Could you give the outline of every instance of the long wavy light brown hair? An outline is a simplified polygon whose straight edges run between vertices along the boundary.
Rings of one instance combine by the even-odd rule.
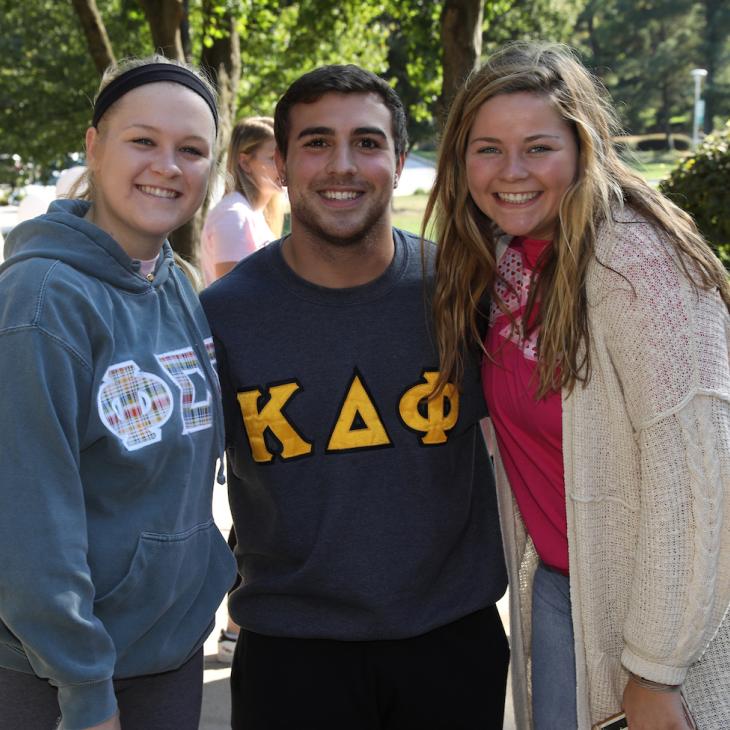
[[[274,121],[272,117],[258,116],[244,119],[237,123],[232,131],[227,154],[226,169],[225,193],[236,191],[245,197],[254,206],[259,195],[259,189],[253,177],[245,171],[239,163],[239,157],[241,153],[252,154],[265,142],[274,141]],[[275,193],[264,208],[264,217],[272,231],[277,237],[282,233],[284,212],[282,193]]]
[[[577,176],[561,200],[557,235],[544,260],[527,305],[529,311],[535,308],[538,337],[538,397],[560,387],[572,390],[577,382],[587,382],[591,370],[585,284],[587,270],[593,258],[597,228],[612,221],[612,210],[627,204],[659,228],[675,248],[683,271],[696,286],[719,289],[726,304],[730,304],[730,288],[724,268],[698,232],[691,218],[650,186],[619,158],[611,139],[619,129],[606,91],[566,46],[534,42],[514,42],[500,49],[468,78],[452,103],[440,144],[436,178],[426,208],[422,237],[433,223],[438,244],[433,308],[440,361],[439,389],[448,381],[460,382],[465,348],[481,348],[490,300],[511,317],[495,286],[498,278],[496,256],[497,241],[503,232],[476,206],[467,188],[466,151],[472,124],[481,105],[497,95],[524,92],[544,95],[575,132],[579,150]]]

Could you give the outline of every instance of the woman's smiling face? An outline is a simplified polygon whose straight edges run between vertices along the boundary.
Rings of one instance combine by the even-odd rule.
[[[87,133],[87,153],[89,168],[93,174],[94,193],[92,221],[108,233],[134,258],[153,258],[168,234],[192,218],[204,198],[211,170],[215,137],[215,123],[206,102],[196,93],[179,84],[160,82],[145,85],[130,91],[118,100],[102,118],[98,129],[90,128]]]
[[[551,241],[556,233],[561,199],[577,176],[578,150],[575,134],[571,126],[559,115],[548,96],[534,93],[517,92],[493,97],[480,106],[469,134],[466,155],[467,184],[472,198],[479,209],[507,234]]]

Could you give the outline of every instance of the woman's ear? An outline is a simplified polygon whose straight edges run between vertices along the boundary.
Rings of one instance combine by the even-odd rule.
[[[238,152],[238,165],[244,172],[249,173],[251,172],[249,161],[251,156],[247,153],[243,152]]]
[[[86,158],[87,166],[90,170],[93,166],[96,154],[96,148],[98,140],[98,130],[92,126],[87,129],[85,137]]]

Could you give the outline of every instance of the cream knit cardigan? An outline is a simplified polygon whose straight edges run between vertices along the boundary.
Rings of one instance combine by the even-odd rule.
[[[578,386],[563,398],[563,445],[572,603],[577,669],[578,730],[590,730],[591,724],[619,711],[628,670],[657,682],[681,685],[700,730],[730,730],[730,390],[727,310],[717,293],[693,289],[677,265],[669,247],[655,229],[628,209],[616,213],[613,225],[604,225],[597,240],[596,258],[587,275],[587,287],[592,375],[586,387]],[[518,730],[532,728],[529,673],[531,583],[538,559],[516,507],[498,452],[495,457],[502,527],[510,582],[512,669],[515,716]]]

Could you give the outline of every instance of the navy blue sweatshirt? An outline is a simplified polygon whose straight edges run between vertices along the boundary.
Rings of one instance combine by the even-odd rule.
[[[435,401],[427,401],[439,370],[427,298],[432,276],[424,283],[419,240],[394,230],[395,256],[387,270],[373,282],[350,289],[327,289],[302,280],[285,264],[278,241],[255,253],[204,292],[201,298],[213,332],[223,391],[229,463],[229,494],[238,543],[236,554],[243,581],[230,600],[230,615],[244,628],[267,635],[351,640],[398,639],[417,635],[454,621],[500,599],[506,584],[493,478],[477,421],[486,414],[476,362],[468,362],[461,394],[452,383]],[[427,245],[427,269],[432,270],[433,248]]]

